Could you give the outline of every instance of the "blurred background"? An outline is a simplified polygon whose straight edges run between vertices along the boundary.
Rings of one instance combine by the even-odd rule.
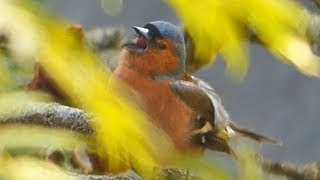
[[[245,80],[239,83],[234,83],[225,74],[225,67],[223,62],[220,58],[212,65],[197,72],[195,75],[203,79],[211,84],[221,96],[225,106],[234,121],[244,126],[283,141],[283,147],[268,145],[261,147],[261,152],[268,158],[281,161],[287,161],[293,163],[307,163],[313,161],[320,160],[320,130],[320,98],[319,94],[320,90],[320,80],[308,77],[303,75],[296,70],[274,59],[270,54],[260,47],[253,45],[251,48],[250,69]],[[123,9],[118,16],[108,16],[102,9],[98,0],[54,0],[49,5],[49,9],[60,16],[66,18],[71,22],[81,24],[86,29],[98,27],[123,25],[128,33],[128,36],[132,36],[131,26],[136,25],[142,26],[148,22],[156,20],[164,20],[169,21],[175,24],[179,24],[179,21],[169,7],[160,0],[145,0],[123,1]],[[316,11],[310,1],[305,0],[299,2],[312,11]],[[223,163],[228,161],[223,158]]]

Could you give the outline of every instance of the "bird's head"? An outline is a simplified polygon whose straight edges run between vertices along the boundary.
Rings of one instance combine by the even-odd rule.
[[[185,66],[185,60],[186,56],[185,45],[183,35],[178,28],[174,25],[168,22],[160,21],[155,21],[147,24],[143,27],[139,27],[135,26],[132,27],[138,35],[134,40],[123,44],[123,50],[125,54],[124,58],[128,61],[130,67],[134,68],[140,72],[149,74],[156,78],[161,78],[161,76],[166,76],[177,77],[182,76]]]

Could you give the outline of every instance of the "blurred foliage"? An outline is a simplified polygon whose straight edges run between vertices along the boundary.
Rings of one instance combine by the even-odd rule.
[[[71,152],[78,146],[85,147],[87,141],[87,137],[82,134],[80,134],[66,130],[57,129],[40,127],[35,126],[17,125],[3,125],[0,129],[1,129],[0,136],[1,145],[5,150],[9,151],[14,154],[26,154],[30,153],[29,155],[44,157],[46,158],[51,153],[55,151],[67,152]]]
[[[249,67],[248,60],[248,45],[251,31],[261,44],[282,61],[293,65],[304,74],[312,76],[320,77],[320,69],[319,58],[313,54],[309,43],[306,36],[306,28],[310,18],[309,14],[300,6],[292,0],[216,0],[206,0],[199,2],[192,2],[181,0],[165,0],[173,8],[181,19],[195,42],[195,58],[201,66],[214,62],[217,53],[221,53],[226,62],[227,68],[227,72],[234,78],[239,80],[244,78]]]
[[[75,179],[77,178],[71,176],[71,175],[66,173],[56,166],[49,162],[42,161],[34,158],[28,157],[22,157],[14,158],[7,156],[6,157],[4,153],[0,158],[0,166],[2,167],[0,170],[0,179],[13,180],[17,180],[21,179],[26,180],[44,179],[49,180],[68,180]]]
[[[260,165],[256,159],[256,157],[255,157],[257,153],[256,149],[246,140],[240,137],[236,137],[232,139],[231,140],[230,144],[232,148],[233,149],[234,149],[238,161],[237,161],[239,176],[240,174],[240,179],[245,180],[250,180],[263,179],[263,172]]]
[[[30,81],[33,75],[33,68],[31,67],[34,63],[26,64],[14,61],[15,58],[7,54],[0,54],[0,59],[2,59],[2,61],[0,61],[0,72],[2,75],[0,78],[0,92],[8,92],[13,91],[19,89],[21,89],[21,87],[25,86],[25,82]]]
[[[122,6],[123,0],[101,0],[101,6],[108,15],[112,15],[113,16],[117,15],[121,12],[122,8]]]
[[[174,151],[170,141],[166,135],[149,121],[139,106],[130,101],[127,94],[125,85],[119,83],[111,77],[110,72],[104,68],[100,60],[79,38],[65,21],[42,11],[38,6],[26,1],[16,1],[0,1],[0,10],[2,14],[0,18],[0,30],[9,35],[5,51],[10,52],[10,59],[5,53],[1,53],[0,63],[13,62],[19,65],[23,64],[32,65],[34,59],[41,65],[60,90],[64,93],[72,105],[79,107],[92,114],[92,127],[95,133],[88,138],[84,138],[74,133],[54,129],[50,130],[31,126],[5,126],[1,129],[0,138],[0,148],[26,149],[29,145],[31,149],[41,149],[45,147],[55,148],[70,151],[76,146],[84,143],[89,152],[98,155],[106,173],[118,173],[133,168],[140,176],[149,177],[161,172],[161,166],[178,166],[189,168],[188,164],[192,164],[196,174],[202,177],[210,177],[214,176],[220,179],[225,179],[226,175],[212,172],[221,172],[218,167],[208,167],[204,161],[197,158],[182,155]],[[26,176],[43,176],[48,175],[52,172],[46,163],[35,165],[38,161],[26,159],[10,159],[1,161],[8,169],[8,173],[13,172],[13,168],[17,168],[17,174],[5,174],[5,176],[16,178],[22,177],[24,173],[30,173]],[[9,111],[11,106],[25,106],[25,102],[48,100],[48,97],[35,93],[15,93],[3,92],[0,97],[0,111]],[[16,81],[9,76],[14,72],[10,66],[1,66],[2,70],[0,75],[3,79],[0,87],[5,88]],[[17,139],[19,134],[19,141],[11,141],[13,137]],[[27,168],[34,165],[35,169]],[[10,103],[8,107],[3,102]],[[18,163],[21,163],[21,169],[19,169]]]

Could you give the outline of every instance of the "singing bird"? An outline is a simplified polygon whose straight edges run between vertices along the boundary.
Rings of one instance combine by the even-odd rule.
[[[186,51],[184,37],[178,28],[174,25],[168,22],[160,21],[155,21],[147,24],[143,27],[132,26],[138,36],[135,39],[127,42],[122,45],[119,65],[113,73],[113,76],[129,86],[138,97],[142,103],[145,111],[156,125],[164,130],[172,140],[177,150],[186,153],[203,153],[204,150],[208,149],[233,155],[233,151],[228,144],[230,137],[237,135],[245,136],[260,143],[270,143],[279,144],[279,141],[277,141],[242,127],[233,122],[222,104],[221,99],[210,85],[203,81],[186,73],[185,68]]]
[[[201,153],[207,149],[226,153],[230,155],[234,155],[232,150],[228,144],[229,139],[233,136],[238,135],[244,136],[254,140],[260,143],[267,143],[280,144],[280,142],[254,132],[240,126],[233,122],[222,104],[220,97],[209,84],[195,77],[190,75],[185,71],[186,59],[186,51],[184,38],[182,32],[174,25],[168,22],[160,21],[155,21],[147,24],[143,27],[134,26],[133,28],[138,35],[135,39],[123,44],[120,54],[119,64],[113,73],[113,77],[121,81],[125,84],[129,86],[132,93],[142,106],[146,113],[155,124],[166,132],[171,139],[177,150],[186,153]],[[29,90],[43,90],[52,94],[59,100],[65,101],[64,93],[58,88],[50,77],[39,64],[36,64],[35,75],[33,81],[27,85]]]

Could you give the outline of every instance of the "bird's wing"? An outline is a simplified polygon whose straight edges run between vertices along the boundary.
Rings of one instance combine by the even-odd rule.
[[[205,92],[208,97],[211,101],[212,106],[214,110],[214,120],[215,126],[222,127],[224,127],[228,125],[231,120],[229,115],[227,111],[225,109],[222,103],[220,96],[215,92],[214,88],[204,81],[196,77],[189,74],[185,73],[182,79],[185,81],[191,82],[203,91]]]
[[[257,133],[249,129],[243,127],[239,125],[232,121],[228,113],[225,109],[223,105],[220,97],[210,85],[204,81],[200,79],[190,75],[186,75],[188,76],[188,81],[194,85],[193,89],[198,89],[196,90],[192,90],[198,94],[202,94],[198,92],[201,91],[206,94],[208,100],[209,98],[211,103],[213,113],[211,114],[215,115],[210,119],[206,119],[212,123],[215,130],[216,136],[218,136],[226,140],[232,136],[236,134],[238,134],[247,137],[256,141],[260,143],[264,143],[281,144],[281,142],[265,136]]]
[[[200,115],[205,116],[209,119],[211,119],[210,123],[211,122],[214,126],[214,119],[215,121],[214,114],[214,108],[210,99],[205,91],[204,91],[196,85],[191,82],[185,81],[172,81],[171,84],[171,90],[182,100],[195,112]]]
[[[218,126],[223,126],[221,127],[227,126],[230,122],[231,121],[230,117],[228,113],[224,107],[221,100],[220,96],[215,92],[214,88],[204,81],[200,79],[190,75],[190,77],[193,83],[195,84],[205,92],[210,99],[213,107],[214,107],[215,121],[215,125]]]
[[[201,88],[196,84],[192,82],[188,81],[184,81],[180,80],[181,81],[171,81],[171,88],[172,92],[176,94],[181,100],[185,102],[185,104],[191,108],[196,115],[194,119],[194,125],[192,131],[191,130],[192,142],[195,144],[203,146],[212,150],[217,151],[224,152],[228,154],[233,154],[228,144],[229,135],[227,133],[224,129],[224,127],[219,127],[215,126],[215,107],[211,99],[205,89]]]
[[[232,136],[235,132],[242,135],[254,140],[260,143],[268,143],[280,145],[282,144],[282,142],[265,136],[257,133],[249,129],[243,127],[232,121],[228,113],[224,107],[221,100],[220,96],[215,92],[214,88],[204,81],[200,79],[193,76],[190,76],[193,82],[196,84],[207,93],[211,100],[215,110],[216,126],[219,126],[221,129],[221,126],[225,127],[228,132],[229,136]]]

